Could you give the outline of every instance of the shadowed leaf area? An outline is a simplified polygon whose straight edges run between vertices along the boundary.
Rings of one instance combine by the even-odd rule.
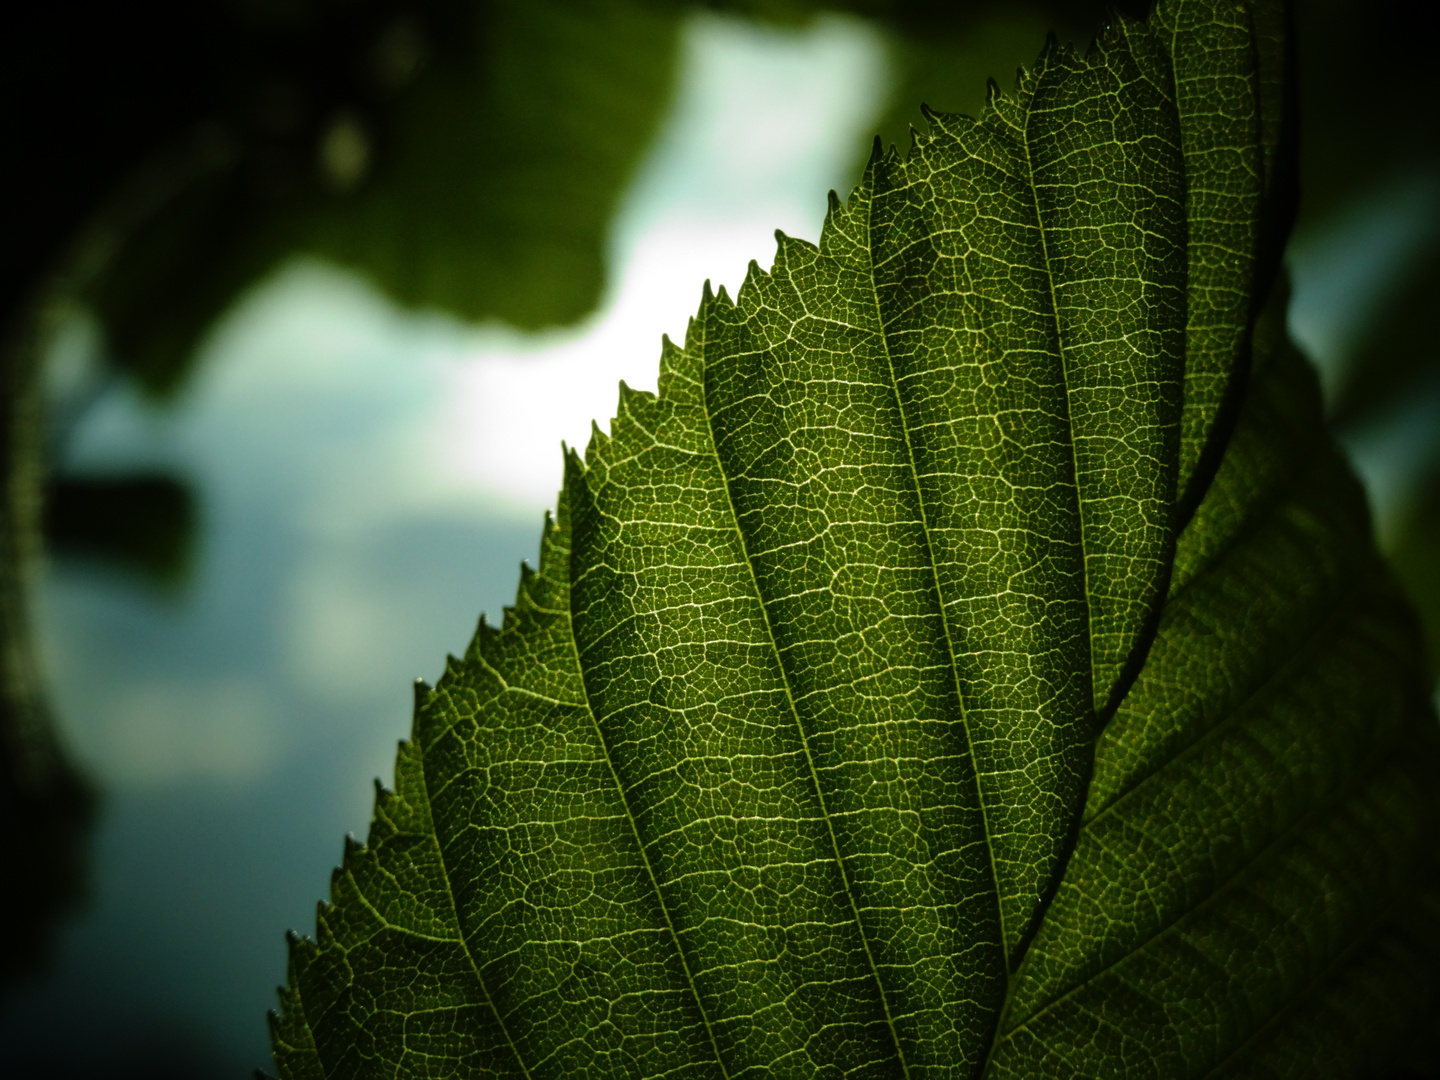
[[[682,346],[665,343],[658,396],[623,390],[610,431],[567,459],[557,514],[500,630],[485,626],[434,689],[419,688],[415,725],[364,845],[349,844],[313,941],[295,938],[273,1044],[284,1077],[622,1076],[1047,1077],[1366,1076],[1382,1071],[1428,1006],[1436,903],[1426,847],[1436,817],[1435,734],[1415,627],[1372,547],[1362,493],[1324,433],[1314,377],[1285,339],[1278,259],[1292,203],[1282,11],[1270,3],[1168,2],[1142,23],[1118,17],[1083,55],[1055,44],[977,119],[935,114],[906,157],[878,150],[848,202],[833,201],[818,248],[783,236],[771,271],[753,268],[736,298],[707,291]]]

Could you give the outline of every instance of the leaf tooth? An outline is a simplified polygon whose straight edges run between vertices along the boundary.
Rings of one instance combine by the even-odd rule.
[[[463,663],[476,655],[480,655],[477,651],[482,645],[482,635],[486,630],[495,631],[483,612],[477,622],[475,631],[464,653],[464,660],[458,659],[452,654],[447,653],[444,669],[438,681],[439,685],[448,687],[463,677]],[[412,700],[412,715],[418,716],[428,703],[432,689],[420,679],[415,679]]]
[[[754,311],[758,304],[756,295],[758,291],[762,296],[771,275],[764,271],[756,260],[752,259],[748,265],[746,275],[737,293],[734,307],[744,315]],[[781,262],[778,251],[774,266],[781,269]]]
[[[610,438],[599,426],[597,422],[592,419],[591,424],[591,433],[584,452],[582,475],[588,475],[590,471],[600,464],[610,443]]]
[[[980,122],[965,114],[931,111],[926,115],[931,125],[931,135],[916,147],[921,150],[929,149],[932,145],[950,143],[963,154],[967,151],[967,136]]]
[[[618,385],[618,400],[620,412],[637,411],[644,411],[654,406],[658,400],[657,395],[651,391],[638,389],[630,387],[627,381],[621,379]]]
[[[636,390],[621,379],[618,388],[616,412],[610,423],[611,434],[607,438],[605,447],[617,444],[628,446],[632,444],[633,434],[636,430],[651,427],[657,422],[653,414],[658,400],[652,392]]]
[[[502,607],[500,623],[498,628],[489,622],[487,615],[483,611],[477,623],[476,638],[485,630],[492,631],[497,637],[501,634],[514,629],[523,617],[523,609],[529,597],[529,590],[536,575],[534,570],[525,559],[519,563],[519,572],[515,598],[513,602]],[[466,659],[471,657],[467,648]]]
[[[306,1016],[297,976],[313,957],[313,945],[290,929],[287,933],[287,984],[277,988],[278,1009],[268,1010],[267,1022],[275,1052],[275,1064],[286,1077],[302,1077],[323,1076],[311,1029]]]
[[[874,176],[877,163],[884,161],[884,152],[877,136],[872,151],[872,155],[859,183],[855,186],[846,200],[842,201],[833,190],[829,194],[827,212],[821,232],[818,247],[806,244],[807,249],[825,258],[836,254],[837,238],[848,236],[855,232],[854,214],[863,212],[860,208],[868,205],[870,192],[874,186]],[[787,238],[791,242],[795,242],[793,238]]]
[[[703,318],[692,316],[687,321],[686,332],[682,349],[687,353],[699,347],[703,325]],[[708,289],[699,309],[703,313],[707,301]]]
[[[873,161],[874,165],[890,169],[899,166],[904,160],[898,149],[893,143],[884,147],[882,151]]]
[[[448,684],[460,679],[463,675],[465,668],[464,661],[451,653],[447,653],[444,670],[442,677]],[[417,692],[416,699],[416,711],[425,706],[429,699]],[[487,628],[494,632],[494,627],[486,621]]]
[[[580,455],[574,448],[567,445],[562,445],[564,474],[564,484],[567,489],[572,482],[582,482],[585,471],[585,464]]]
[[[777,244],[777,255],[773,269],[768,276],[773,277],[775,273],[783,269],[788,269],[795,260],[800,259],[810,262],[819,250],[818,246],[802,238],[790,236],[777,229],[775,233]]]
[[[851,190],[850,199],[845,200],[843,213],[848,216],[855,212],[855,207],[870,202],[870,194],[876,190],[876,175],[901,159],[893,145],[889,148],[877,134],[870,146],[870,154],[860,175],[860,182]],[[826,215],[825,227],[819,236],[819,250],[829,253],[829,231],[831,227],[831,215]]]
[[[668,334],[663,334],[661,341],[661,350],[658,379],[657,383],[660,397],[667,400],[688,395],[693,378],[687,370],[686,358],[684,349],[673,341]],[[690,331],[687,326],[687,339]]]
[[[702,328],[706,317],[714,308],[717,302],[716,295],[711,279],[707,278],[703,285],[701,302],[698,310],[697,317]],[[725,295],[723,285],[720,290],[721,297]],[[687,338],[687,348],[689,343]]]
[[[395,797],[395,792],[384,784],[381,778],[377,776],[373,778],[373,784],[375,791],[375,801],[377,805],[382,808],[388,807]]]
[[[925,145],[929,144],[930,138],[926,133],[919,131],[913,124],[908,127],[910,139],[910,145],[904,157],[905,162],[913,159]],[[922,109],[926,108],[922,104]]]
[[[997,86],[995,95],[988,97],[987,102],[981,113],[980,123],[992,129],[1006,129],[1014,136],[1023,131],[1026,110],[1044,71],[1051,61],[1050,42],[1059,43],[1053,33],[1049,37],[1046,48],[1034,64],[1028,67],[1023,65],[1017,67],[1011,89],[1006,93]]]
[[[1149,37],[1150,25],[1147,19],[1133,19],[1117,9],[1111,9],[1102,25],[1094,36],[1083,54],[1072,46],[1068,46],[1071,56],[1092,65],[1103,63],[1105,51],[1115,46],[1117,34],[1129,37],[1139,35]]]

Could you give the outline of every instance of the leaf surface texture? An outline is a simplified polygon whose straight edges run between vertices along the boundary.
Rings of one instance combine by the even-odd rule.
[[[1422,842],[1433,813],[1433,735],[1413,631],[1372,550],[1361,495],[1323,434],[1312,378],[1276,330],[1284,297],[1273,285],[1283,155],[1281,14],[1264,6],[1171,1],[1142,23],[1117,19],[1084,55],[1055,44],[977,119],[937,115],[906,157],[878,148],[857,191],[832,206],[818,247],[783,236],[771,271],[753,267],[737,297],[706,294],[682,347],[665,343],[658,397],[623,389],[611,430],[568,459],[559,507],[501,631],[485,626],[433,691],[425,690],[366,845],[349,848],[313,943],[297,940],[274,1040],[286,1076],[1281,1076],[1321,1058],[1348,1076],[1408,1017],[1425,948]]]

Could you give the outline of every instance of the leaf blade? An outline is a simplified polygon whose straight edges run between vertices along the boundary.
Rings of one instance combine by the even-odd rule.
[[[410,785],[424,799],[454,909],[444,946],[468,950],[474,977],[433,996],[459,1020],[427,1057],[356,1008],[367,978],[348,974],[339,938],[377,933],[362,915],[321,912],[322,946],[298,948],[290,1048],[313,1026],[316,1054],[363,1072],[356,1045],[381,1046],[373,1071],[612,1075],[1093,1075],[1139,1063],[1162,1075],[1272,1068],[1284,1042],[1328,1044],[1315,1019],[1349,992],[1358,1015],[1395,1000],[1375,988],[1417,931],[1376,907],[1371,886],[1408,890],[1434,801],[1425,707],[1403,693],[1375,701],[1385,723],[1366,725],[1363,672],[1413,673],[1413,634],[1381,586],[1353,484],[1324,439],[1313,391],[1256,303],[1284,144],[1277,132],[1275,9],[1184,1],[1163,5],[1147,24],[1117,20],[1084,58],[1055,45],[977,120],[936,115],[907,158],[879,151],[846,204],[834,199],[818,247],[784,238],[768,274],[754,266],[735,300],[706,293],[682,349],[666,343],[658,397],[624,389],[611,431],[567,459],[560,518],[502,633],[483,630],[419,712],[414,754],[436,786]],[[1340,684],[1295,682],[1292,639],[1347,573],[1375,588],[1371,607],[1332,605],[1339,636],[1318,655]],[[347,852],[335,909],[382,908],[383,874],[360,874],[369,858],[420,866],[378,817],[370,849]],[[1258,372],[1224,463],[1253,351]],[[1274,675],[1266,712],[1241,690]],[[1324,739],[1297,738],[1303,716],[1324,718]],[[1274,977],[1235,958],[1266,947]],[[423,896],[434,869],[399,892]]]

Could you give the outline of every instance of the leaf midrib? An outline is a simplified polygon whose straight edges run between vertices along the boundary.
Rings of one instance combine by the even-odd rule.
[[[1031,194],[1050,304],[1050,318],[1053,325],[1055,345],[1061,364],[1061,376],[1065,386],[1066,422],[1072,473],[1072,487],[1076,508],[1081,556],[1082,589],[1085,601],[1086,619],[1085,631],[1086,649],[1090,672],[1090,702],[1093,711],[1095,699],[1094,614],[1092,600],[1085,502],[1080,493],[1080,471],[1075,439],[1070,361],[1062,330],[1047,232],[1030,144],[1030,125],[1034,114],[1033,107],[1047,68],[1042,67],[1033,92],[1025,104],[1024,121],[1019,140],[1024,156],[1026,171],[1025,183]]]
[[[713,424],[713,415],[708,398],[708,380],[702,379],[700,390],[702,410],[707,427],[709,445],[723,484],[726,505],[742,554],[753,592],[760,610],[766,634],[785,693],[787,705],[799,736],[811,782],[829,838],[832,852],[851,912],[880,1001],[897,1059],[907,1080],[910,1073],[882,979],[859,910],[850,878],[835,831],[833,816],[828,807],[812,753],[809,736],[799,715],[788,669],[772,624],[764,593],[760,587],[749,545],[736,508],[731,488],[731,479],[721,458]],[[706,292],[708,300],[709,286],[707,281]]]
[[[450,871],[444,844],[440,841],[439,830],[432,826],[430,835],[435,847],[446,894],[457,929],[457,937],[475,979],[496,1022],[504,1036],[521,1071],[527,1080],[531,1080],[531,1075],[505,1019],[498,1008],[473,953],[455,900]],[[430,802],[427,754],[423,747],[419,756],[419,778],[427,805],[433,818],[433,807]]]
[[[666,902],[648,850],[641,836],[637,820],[615,764],[613,755],[592,704],[577,641],[573,630],[573,589],[567,598],[570,608],[564,615],[572,628],[566,635],[578,673],[585,709],[622,806],[652,889],[702,1021],[717,1065],[724,1077],[729,1080],[730,1074],[719,1048],[713,1025],[704,1004],[669,908]]]
[[[926,555],[948,658],[955,700],[959,707],[966,752],[969,757],[989,865],[1001,950],[1008,978],[1010,971],[1010,955],[1004,907],[989,818],[979,763],[975,753],[968,708],[959,675],[957,654],[950,628],[946,601],[940,580],[928,514],[915,458],[909,418],[906,413],[891,349],[875,272],[876,256],[873,221],[876,192],[872,190],[866,205],[867,282],[875,311],[879,340],[885,356],[890,386],[907,452],[907,463],[925,544]]]
[[[1022,181],[1030,191],[1043,262],[1056,350],[1061,360],[1061,376],[1065,387],[1066,421],[1079,538],[1082,585],[1086,609],[1085,640],[1090,672],[1089,700],[1093,711],[1095,698],[1094,675],[1093,612],[1089,579],[1089,554],[1086,548],[1087,535],[1084,502],[1080,492],[1080,473],[1075,444],[1069,363],[1061,329],[1058,303],[1046,229],[1030,146],[1029,133],[1034,103],[1044,72],[1043,67],[1024,109],[1024,122],[1017,140],[1024,155],[1026,174]],[[1022,956],[1019,966],[1007,981],[1005,997],[997,1016],[991,1042],[986,1052],[983,1073],[988,1073],[988,1067],[1002,1039],[1007,1033],[1005,1025],[1020,985],[1026,957]],[[1035,916],[1040,916],[1057,889],[1069,860],[1068,854],[1047,898],[1043,898]],[[1077,815],[1070,850],[1071,855],[1080,833],[1080,822]],[[1038,923],[1032,915],[1032,927],[1038,927]]]

